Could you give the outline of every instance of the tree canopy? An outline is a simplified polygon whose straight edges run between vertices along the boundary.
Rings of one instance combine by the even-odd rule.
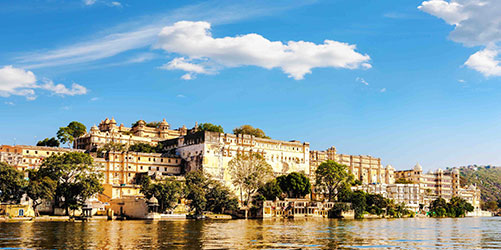
[[[228,164],[233,184],[240,190],[240,200],[244,202],[244,194],[246,197],[246,204],[250,204],[251,197],[255,192],[269,180],[272,178],[273,174],[272,168],[260,154],[254,153],[248,153],[244,154],[237,154]]]
[[[258,128],[254,128],[253,126],[249,125],[243,125],[239,127],[234,129],[233,132],[235,134],[243,134],[252,135],[256,137],[270,139],[270,137],[266,136],[266,135],[263,130],[262,130]]]
[[[149,199],[154,196],[158,200],[159,204],[159,211],[164,212],[173,209],[183,195],[184,183],[180,181],[173,179],[167,179],[154,183],[153,184],[148,176],[142,180],[141,187],[141,192]]]
[[[198,125],[197,132],[200,131],[206,131],[215,132],[224,133],[224,130],[222,126],[220,125],[216,125],[209,123],[202,123]]]
[[[57,133],[57,136],[60,142],[64,144],[68,143],[69,144],[73,143],[74,140],[79,137],[85,134],[86,132],[86,126],[81,123],[76,121],[72,121],[65,127],[60,127]]]
[[[266,200],[274,200],[277,198],[281,198],[283,192],[279,185],[277,181],[277,179],[272,179],[272,180],[268,182],[264,185],[259,188],[257,192],[262,195],[263,195]]]
[[[430,205],[430,216],[435,217],[465,217],[466,212],[470,212],[474,210],[474,207],[468,202],[465,199],[455,196],[448,202],[444,199],[440,197],[433,201]]]
[[[43,176],[36,170],[29,170],[29,182],[26,188],[26,192],[29,198],[32,199],[32,206],[35,212],[35,215],[38,216],[39,215],[37,207],[41,204],[43,200],[50,200],[54,199],[55,194],[57,186],[57,181],[53,180],[48,176]]]
[[[7,164],[0,161],[0,202],[17,203],[21,198],[24,193],[25,182],[23,173],[22,172]]]
[[[87,154],[79,152],[70,152],[60,155],[55,154],[46,158],[40,167],[38,171],[39,178],[48,177],[56,182],[56,189],[55,200],[58,205],[66,210],[66,213],[69,214],[69,209],[77,209],[84,205],[86,200],[95,194],[104,191],[100,181],[102,174],[97,171],[93,164],[93,160],[91,156]]]
[[[289,174],[277,177],[277,182],[283,192],[287,194],[287,197],[292,198],[301,198],[307,195],[311,192],[311,185],[308,177],[306,177],[303,173],[293,172]]]
[[[157,147],[151,145],[147,143],[136,143],[129,146],[128,151],[138,152],[149,153],[157,153],[158,151]]]
[[[58,147],[60,146],[60,142],[54,137],[50,138],[46,138],[43,140],[37,142],[36,146],[41,146],[54,147]]]
[[[338,187],[344,183],[350,183],[353,181],[354,177],[350,172],[347,166],[336,162],[331,160],[327,160],[319,165],[315,173],[316,175],[316,182],[319,187],[323,186],[327,189],[329,201],[333,201],[337,196],[337,191]]]

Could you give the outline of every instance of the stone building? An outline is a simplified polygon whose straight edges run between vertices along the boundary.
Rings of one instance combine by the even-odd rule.
[[[151,145],[155,145],[160,141],[179,137],[187,134],[188,130],[185,126],[174,130],[170,129],[170,126],[164,118],[160,123],[151,125],[142,120],[140,120],[134,124],[131,128],[126,127],[122,124],[118,125],[113,117],[110,121],[107,117],[105,120],[100,122],[99,126],[92,126],[89,132],[78,138],[75,141],[74,148],[92,151],[101,146],[107,143],[119,143],[129,145],[137,143],[146,143]]]
[[[430,171],[427,173],[423,173],[423,170],[420,164],[416,164],[414,168],[410,170],[395,171],[395,176],[397,180],[405,180],[419,185],[421,194],[421,204],[429,204],[438,197],[441,197],[447,200],[451,199],[454,196],[460,196],[460,184],[459,171],[457,170],[445,172],[441,169],[434,171]]]
[[[84,152],[83,150],[79,150],[66,148],[52,147],[33,146],[25,145],[17,145],[13,146],[7,145],[0,145],[0,162],[5,162],[10,165],[22,171],[29,169],[35,169],[39,167],[42,163],[44,158],[56,154],[61,154],[69,152]]]
[[[420,189],[418,184],[366,184],[353,187],[352,186],[352,190],[360,190],[370,194],[378,194],[386,198],[391,199],[397,204],[404,203],[409,210],[416,212],[419,210],[420,198]]]
[[[238,154],[251,153],[257,153],[263,156],[266,161],[272,166],[275,175],[279,175],[294,172],[302,172],[308,175],[310,174],[309,151],[309,143],[296,141],[284,141],[260,138],[249,135],[238,135],[204,131],[192,133],[177,138],[161,142],[167,150],[174,150],[179,157],[186,161],[186,172],[202,169],[214,178],[221,181],[231,187],[231,177],[229,173],[228,164],[230,160]]]
[[[95,164],[104,175],[103,185],[105,189],[103,194],[112,199],[118,198],[122,198],[123,196],[140,195],[140,187],[137,182],[138,175],[145,174],[158,178],[181,175],[182,171],[181,163],[181,159],[174,155],[155,153],[125,152],[108,152],[101,156],[94,153],[90,154],[93,156]]]
[[[348,166],[353,175],[364,184],[368,184],[372,183],[377,184],[390,184],[394,183],[394,168],[389,165],[385,167],[381,164],[381,159],[370,156],[360,155],[355,155],[337,154],[335,146],[334,146],[324,151],[310,151],[310,173],[315,173],[317,167],[323,162],[327,160],[332,160],[338,163]]]

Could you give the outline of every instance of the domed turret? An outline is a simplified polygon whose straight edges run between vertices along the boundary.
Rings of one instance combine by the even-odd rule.
[[[145,126],[146,124],[144,120],[139,120],[137,124],[140,126]]]
[[[388,170],[396,170],[391,166],[393,165],[387,165],[386,168]]]
[[[149,204],[158,204],[158,199],[154,196],[152,196],[148,201]]]
[[[91,132],[95,132],[99,131],[98,127],[94,124],[91,128],[90,130]]]
[[[109,122],[112,124],[117,124],[116,120],[112,117],[111,121]]]
[[[104,122],[105,124],[109,124],[110,122],[110,121],[107,117]]]
[[[440,167],[437,171],[437,173],[442,174],[443,172],[443,171]]]
[[[422,171],[423,170],[421,165],[418,163],[417,163],[414,168],[415,171]]]

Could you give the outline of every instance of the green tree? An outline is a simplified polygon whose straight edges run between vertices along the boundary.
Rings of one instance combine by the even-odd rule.
[[[75,139],[85,134],[86,132],[86,127],[81,123],[76,121],[72,121],[65,127],[60,127],[57,133],[57,136],[60,142],[64,144],[68,143],[68,145],[74,142]]]
[[[233,184],[240,190],[240,200],[244,202],[244,193],[246,197],[245,201],[247,205],[251,203],[250,202],[252,195],[272,177],[273,173],[272,168],[260,154],[254,153],[250,153],[246,154],[239,154],[228,163],[229,169]]]
[[[299,198],[303,197],[311,192],[311,185],[308,177],[306,177],[303,173],[293,172],[283,176],[279,176],[277,179],[278,184],[283,192],[286,193],[289,198]]]
[[[388,206],[387,198],[386,200],[382,195],[378,194],[366,194],[367,211],[372,214],[380,215],[384,213],[384,209]]]
[[[430,205],[430,212],[433,217],[443,217],[447,215],[447,213],[448,205],[446,200],[440,197],[439,197],[433,201],[432,202]]]
[[[498,208],[498,203],[496,201],[492,200],[487,202],[486,202],[481,205],[483,205],[482,208],[483,210],[496,211]]]
[[[447,213],[448,211],[448,216],[453,217],[464,217],[466,213],[466,212],[470,212],[474,210],[474,207],[468,202],[464,199],[460,197],[454,196],[456,197],[452,197],[448,204],[448,208]]]
[[[97,153],[98,157],[103,157],[104,153],[113,152],[124,152],[128,151],[127,145],[126,144],[111,142],[110,142],[103,145],[97,149]]]
[[[93,160],[91,156],[87,154],[78,152],[71,152],[60,155],[52,155],[46,158],[38,170],[39,172],[40,178],[48,177],[57,182],[55,200],[58,205],[66,210],[66,214],[69,215],[69,209],[76,209],[81,207],[87,199],[94,195],[103,191],[103,188],[100,182],[102,174],[98,172],[93,164]]]
[[[272,180],[268,182],[264,185],[259,188],[257,192],[261,194],[267,200],[275,200],[277,197],[280,198],[283,192],[281,188],[277,181],[277,179],[272,179]]]
[[[216,213],[224,213],[228,211],[232,211],[237,209],[238,205],[238,201],[227,187],[223,185],[218,181],[213,180],[209,182],[208,189],[206,193],[206,198],[207,202],[206,206],[206,210]]]
[[[249,125],[243,125],[239,127],[234,129],[233,132],[235,134],[243,134],[252,135],[259,138],[263,138],[270,139],[270,137],[266,136],[266,135],[263,130],[262,130],[258,128],[254,128],[253,126]]]
[[[215,132],[224,133],[224,130],[222,126],[220,125],[216,125],[209,123],[202,123],[198,125],[197,132],[200,131],[206,131]]]
[[[207,204],[207,200],[206,196],[207,192],[207,186],[209,183],[209,181],[202,171],[194,171],[186,174],[185,179],[185,192],[186,198],[190,200],[190,206],[194,211],[196,215],[201,215],[206,208]]]
[[[25,187],[26,183],[24,176],[22,172],[17,170],[13,167],[5,163],[0,162],[0,202],[15,203],[19,202],[24,192],[23,188]]]
[[[47,176],[41,176],[37,170],[29,170],[29,182],[26,188],[26,192],[28,196],[32,201],[32,207],[35,212],[35,216],[39,216],[38,207],[44,200],[53,200],[54,198],[57,186],[57,182],[49,177]]]
[[[337,191],[338,187],[344,183],[350,183],[353,181],[354,177],[349,171],[347,166],[336,162],[331,160],[327,160],[319,165],[315,173],[316,175],[316,182],[319,187],[323,186],[327,189],[329,201],[333,201],[337,196]]]
[[[36,146],[41,146],[54,147],[58,147],[60,146],[60,142],[54,137],[50,138],[46,138],[43,140],[38,142]]]
[[[354,191],[351,198],[352,209],[353,209],[355,214],[355,218],[358,219],[363,218],[364,213],[366,210],[367,205],[366,200],[366,193],[362,191]]]
[[[154,146],[149,145],[151,144],[145,143],[136,143],[129,146],[128,150],[134,152],[152,153],[157,153],[157,148]]]
[[[155,195],[159,203],[159,211],[164,212],[173,209],[178,203],[179,199],[183,196],[183,191],[184,187],[183,183],[174,179],[167,179],[160,181],[156,183],[151,183],[149,176],[143,180],[141,191],[148,199]]]

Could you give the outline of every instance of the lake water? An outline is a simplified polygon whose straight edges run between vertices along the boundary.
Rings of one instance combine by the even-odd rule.
[[[0,249],[5,248],[82,249],[245,249],[369,249],[384,249],[501,249],[501,217],[482,218],[441,219],[423,218],[362,220],[302,219],[192,221],[109,221],[79,222],[43,222],[21,223],[0,223]]]

